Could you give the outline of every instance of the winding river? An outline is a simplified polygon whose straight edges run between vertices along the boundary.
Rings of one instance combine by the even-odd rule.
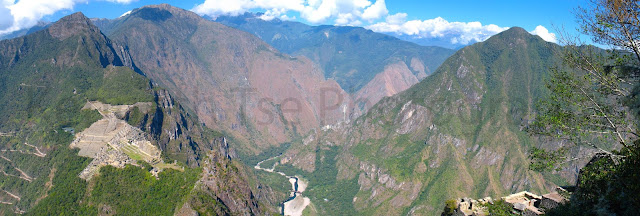
[[[288,176],[282,172],[275,172],[274,169],[278,164],[277,162],[270,168],[262,168],[260,163],[274,159],[279,156],[276,156],[271,158],[264,160],[256,164],[255,169],[262,170],[267,172],[276,173],[286,177],[291,184],[292,188],[290,196],[287,200],[283,202],[282,206],[282,214],[286,216],[300,216],[306,207],[311,203],[309,198],[302,195],[302,191],[303,193],[309,184],[303,180],[298,176]]]

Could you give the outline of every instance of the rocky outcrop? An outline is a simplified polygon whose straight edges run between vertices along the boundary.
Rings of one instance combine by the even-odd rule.
[[[362,104],[363,112],[367,110],[381,99],[384,97],[392,96],[407,89],[415,84],[419,81],[418,77],[414,75],[407,65],[401,61],[387,65],[381,73],[379,73],[369,82],[356,93],[355,93],[354,97],[358,104]],[[424,69],[422,69],[422,78],[427,77],[424,73]],[[420,65],[416,60],[415,66]]]
[[[181,215],[196,215],[203,212],[214,212],[218,215],[263,215],[276,213],[276,203],[270,188],[260,184],[252,186],[250,182],[250,176],[245,174],[246,170],[242,165],[229,159],[228,156],[215,151],[210,151],[202,163],[203,173],[201,179],[196,182],[193,194],[182,207],[179,211]],[[226,138],[220,138],[213,142],[221,146],[227,145]],[[210,202],[203,201],[199,194],[203,194],[210,197]]]

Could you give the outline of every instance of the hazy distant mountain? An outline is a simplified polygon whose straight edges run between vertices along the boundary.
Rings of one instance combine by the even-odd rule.
[[[451,40],[447,38],[421,38],[414,35],[404,35],[392,33],[385,33],[391,36],[393,36],[403,40],[415,43],[419,45],[426,46],[435,46],[442,47],[450,49],[457,50],[469,45],[473,44],[473,42],[470,44],[465,45],[459,44],[455,44],[451,43]]]
[[[51,23],[40,21],[42,22],[39,22],[34,26],[30,28],[20,30],[12,32],[8,34],[0,36],[0,40],[10,39],[26,35],[48,27]]]
[[[325,77],[336,80],[344,90],[350,93],[354,93],[366,88],[368,83],[386,70],[389,65],[399,64],[419,80],[432,73],[446,58],[452,54],[454,50],[430,46],[424,47],[383,34],[378,33],[359,27],[327,26],[310,26],[298,22],[275,20],[266,21],[259,18],[259,14],[246,13],[240,16],[225,16],[217,17],[214,21],[249,32],[256,35],[279,50],[294,56],[301,55],[306,56],[321,66],[324,70]]]

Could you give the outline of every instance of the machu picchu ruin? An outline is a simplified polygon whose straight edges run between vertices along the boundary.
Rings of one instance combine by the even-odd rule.
[[[95,159],[78,175],[83,179],[88,180],[98,173],[99,169],[104,166],[109,165],[116,167],[121,168],[128,164],[135,165],[140,165],[138,161],[143,161],[149,164],[155,168],[151,172],[155,175],[164,168],[168,168],[181,169],[178,166],[165,163],[161,157],[161,150],[150,142],[143,131],[130,125],[125,121],[121,119],[129,109],[136,107],[144,113],[149,111],[152,103],[137,103],[133,105],[122,105],[114,106],[97,102],[88,102],[82,109],[91,109],[96,110],[104,117],[83,131],[75,135],[75,139],[70,145],[71,148],[80,148],[78,155]]]

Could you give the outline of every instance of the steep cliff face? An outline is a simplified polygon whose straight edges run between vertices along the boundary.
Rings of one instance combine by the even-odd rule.
[[[280,53],[254,36],[202,18],[194,13],[166,5],[156,5],[136,9],[129,15],[119,19],[119,24],[111,30],[110,37],[117,42],[119,49],[129,54],[136,66],[154,81],[166,87],[174,95],[184,101],[189,110],[193,110],[208,127],[227,132],[237,143],[244,144],[240,150],[244,153],[255,153],[269,146],[289,141],[294,137],[305,134],[314,128],[344,120],[351,113],[349,97],[334,80],[324,80],[321,68],[317,68],[311,61],[303,57],[296,58]]]
[[[209,153],[202,163],[203,174],[199,180],[195,184],[194,190],[180,210],[178,211],[178,215],[194,215],[195,212],[202,216],[212,212],[218,215],[256,215],[273,214],[280,211],[276,208],[281,201],[276,197],[270,188],[257,182],[255,176],[251,175],[252,171],[242,164],[237,161],[230,160],[231,155],[222,153],[228,144],[225,138],[220,138],[213,141],[219,148]]]
[[[352,124],[328,129],[312,142],[301,145],[318,153],[339,144],[342,149],[335,158],[336,178],[337,182],[357,181],[356,193],[352,200],[353,208],[361,214],[411,214],[420,215],[437,213],[446,199],[473,195],[477,197],[497,196],[523,190],[538,192],[551,190],[555,184],[564,184],[562,179],[550,175],[546,176],[528,170],[527,150],[533,146],[557,147],[561,143],[531,138],[523,129],[533,114],[534,103],[545,94],[544,81],[550,67],[556,65],[559,59],[557,54],[561,47],[531,35],[521,28],[514,27],[485,41],[462,49],[447,60],[438,70],[421,82],[399,94],[383,99]],[[326,159],[316,157],[315,168],[324,167]],[[320,209],[328,209],[331,207],[320,205]],[[566,173],[567,178],[575,174]]]

